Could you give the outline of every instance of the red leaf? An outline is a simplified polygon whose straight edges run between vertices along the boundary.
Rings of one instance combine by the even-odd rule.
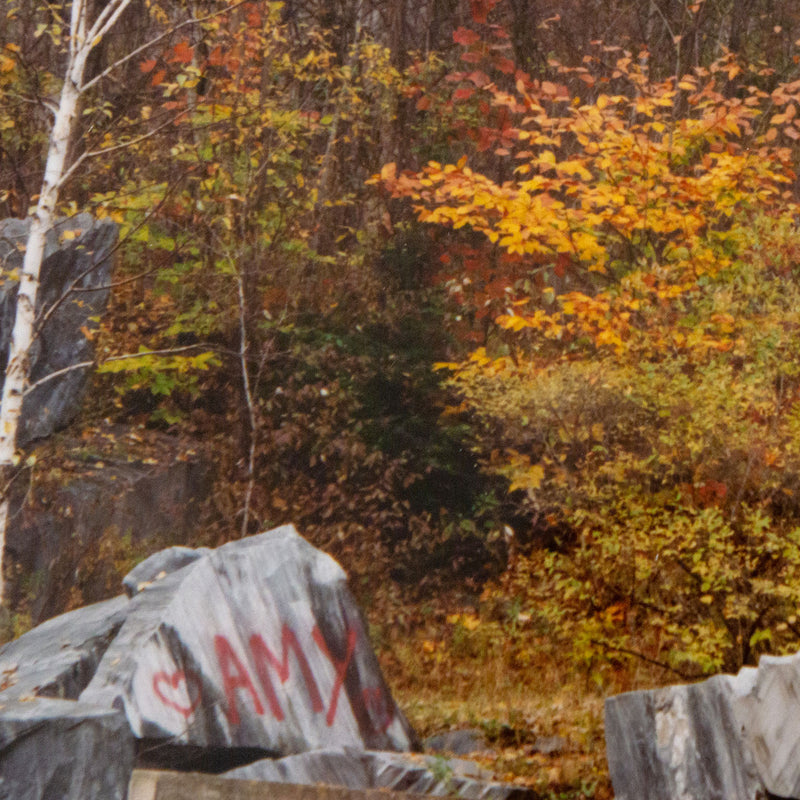
[[[477,33],[462,26],[457,29],[453,32],[452,36],[455,43],[465,46],[470,46],[480,41],[480,37]]]
[[[483,57],[481,53],[471,52],[466,52],[461,55],[461,60],[462,60],[468,63],[478,63],[482,61]]]
[[[496,140],[496,132],[493,130],[482,126],[479,130],[479,141],[477,147],[480,152],[486,151]]]
[[[560,253],[557,258],[554,270],[555,275],[560,278],[563,278],[566,272],[566,268],[570,263],[570,258],[568,254],[564,253]]]
[[[209,65],[217,66],[221,66],[224,62],[222,47],[217,45],[209,54],[207,61]]]
[[[474,21],[479,24],[485,24],[488,20],[488,14],[499,1],[500,0],[470,0],[471,13]]]
[[[157,59],[149,59],[140,63],[139,68],[142,73],[148,73],[152,71],[155,67],[157,63]]]
[[[168,61],[175,63],[190,64],[193,59],[193,48],[189,46],[188,41],[179,41],[174,47],[171,55]]]
[[[460,88],[455,91],[453,95],[453,100],[465,100],[470,98],[474,93],[474,89],[467,87],[465,88]]]
[[[488,75],[481,71],[477,70],[470,73],[467,78],[478,87],[483,87],[490,83],[490,79]]]
[[[155,87],[161,84],[166,76],[166,70],[162,69],[154,73],[150,81],[150,85]]]
[[[513,60],[503,57],[497,57],[494,62],[495,67],[504,74],[514,74],[516,67],[515,63]]]
[[[431,104],[431,100],[429,96],[423,96],[416,102],[416,110],[427,110]]]

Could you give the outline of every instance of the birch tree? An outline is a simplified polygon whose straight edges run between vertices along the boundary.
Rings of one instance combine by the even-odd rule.
[[[24,393],[29,374],[30,361],[29,356],[33,340],[37,295],[46,234],[52,227],[61,188],[81,159],[68,163],[69,146],[75,130],[82,96],[98,80],[85,81],[87,61],[92,51],[116,24],[132,0],[109,0],[94,20],[89,19],[89,3],[85,0],[74,0],[71,5],[64,76],[59,98],[53,110],[54,120],[50,135],[44,174],[38,200],[32,218],[20,275],[15,318],[0,406],[0,470],[3,476],[3,485],[7,486],[16,460],[16,444]],[[4,554],[9,507],[9,497],[7,489],[0,504],[0,606],[5,604]]]

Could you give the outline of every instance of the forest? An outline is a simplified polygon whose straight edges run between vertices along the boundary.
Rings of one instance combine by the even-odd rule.
[[[603,753],[602,698],[617,692],[703,678],[800,649],[800,138],[800,10],[790,0],[213,0],[133,0],[91,53],[56,213],[111,217],[121,227],[111,306],[94,335],[98,359],[80,429],[110,420],[208,443],[223,475],[210,499],[219,542],[288,522],[343,563],[369,620],[374,644],[398,701],[421,733],[459,725],[480,726],[497,746],[491,768],[552,798],[610,798]],[[0,218],[26,217],[38,199],[69,43],[69,1],[6,0],[0,34]],[[534,736],[563,737],[558,754],[535,751]]]

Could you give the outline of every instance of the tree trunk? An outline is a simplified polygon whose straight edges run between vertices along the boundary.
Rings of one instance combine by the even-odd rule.
[[[29,374],[29,354],[33,339],[40,271],[44,253],[45,237],[52,226],[62,182],[67,170],[67,155],[78,114],[87,58],[95,46],[114,24],[131,0],[110,0],[94,24],[89,27],[85,0],[72,0],[68,56],[64,80],[50,136],[44,176],[38,202],[32,219],[21,271],[14,324],[0,406],[0,483],[4,491],[0,503],[0,607],[6,603],[4,556],[9,507],[8,487],[16,460],[16,444],[25,387]]]

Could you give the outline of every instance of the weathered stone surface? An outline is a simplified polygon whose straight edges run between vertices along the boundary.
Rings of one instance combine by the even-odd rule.
[[[786,657],[762,656],[757,669],[748,670],[747,683],[743,682],[734,706],[734,712],[757,772],[767,790],[775,796],[800,799],[800,653]]]
[[[419,747],[416,737],[392,699],[368,641],[361,615],[347,588],[344,572],[334,560],[312,547],[289,525],[266,533],[224,545],[148,586],[133,598],[124,623],[80,699],[106,707],[123,707],[136,737],[201,746],[260,748],[276,756],[347,745],[364,749],[403,750]]]
[[[91,680],[103,655],[123,623],[129,602],[125,596],[116,598],[70,612],[50,620],[0,648],[0,704],[8,703],[10,699],[33,695],[75,700]]]
[[[532,792],[523,787],[491,781],[491,774],[475,763],[461,759],[444,759],[437,757],[381,752],[370,754],[374,787],[414,794],[442,796],[448,795],[471,800],[519,800],[532,796]]]
[[[360,790],[377,789],[421,795],[454,796],[475,800],[507,800],[528,796],[532,794],[522,787],[491,781],[492,775],[473,762],[462,760],[392,752],[361,751],[354,749],[326,749],[278,759],[264,759],[225,773],[226,778],[255,780],[303,785],[315,785],[322,784]]]
[[[744,670],[737,676],[716,676],[700,684],[628,693],[608,698],[605,705],[605,733],[608,764],[617,800],[756,800],[764,797],[764,787],[756,772],[754,762],[741,734],[741,723],[733,709],[751,685],[753,670]]]
[[[121,800],[125,798],[134,758],[134,740],[123,714],[114,710],[93,708],[76,702],[39,698],[25,698],[3,703],[0,709],[0,797],[4,800]]]
[[[68,450],[74,466],[57,476],[39,475],[32,487],[26,475],[13,486],[11,502],[14,524],[9,526],[6,554],[8,562],[14,565],[13,575],[25,576],[25,581],[14,581],[9,594],[14,605],[27,607],[35,624],[63,610],[71,591],[80,590],[87,604],[108,596],[110,588],[101,571],[93,575],[102,541],[108,553],[126,538],[129,550],[151,552],[162,545],[196,540],[201,510],[213,480],[213,464],[199,447],[187,454],[185,445],[165,434],[148,433],[149,446],[158,450],[160,460],[142,458],[136,441],[141,433],[127,427],[110,425],[101,427],[95,436],[112,444],[114,455],[100,450],[100,459],[91,457],[68,439],[60,444]]]
[[[92,359],[92,346],[82,329],[94,327],[93,319],[104,312],[109,294],[111,256],[118,234],[116,224],[109,220],[96,221],[87,213],[75,217],[61,220],[47,236],[37,304],[37,313],[54,309],[42,327],[32,347],[30,379],[34,383],[57,371]],[[86,368],[68,372],[35,388],[25,399],[18,439],[20,446],[47,435],[69,423],[77,413],[88,375]],[[10,277],[11,270],[20,269],[31,220],[6,219],[0,222],[0,261],[3,271],[0,287],[0,376],[4,373],[14,319],[18,283]]]
[[[348,748],[338,749],[318,750],[277,759],[262,759],[242,767],[224,773],[224,777],[232,779],[242,779],[301,785],[316,785],[320,784],[345,787],[353,789],[363,789],[372,788],[373,778],[369,760],[365,751]]]
[[[178,546],[174,546],[158,552],[144,560],[126,575],[123,581],[123,585],[128,596],[132,597],[155,582],[208,554],[211,551],[207,548],[193,548]]]

